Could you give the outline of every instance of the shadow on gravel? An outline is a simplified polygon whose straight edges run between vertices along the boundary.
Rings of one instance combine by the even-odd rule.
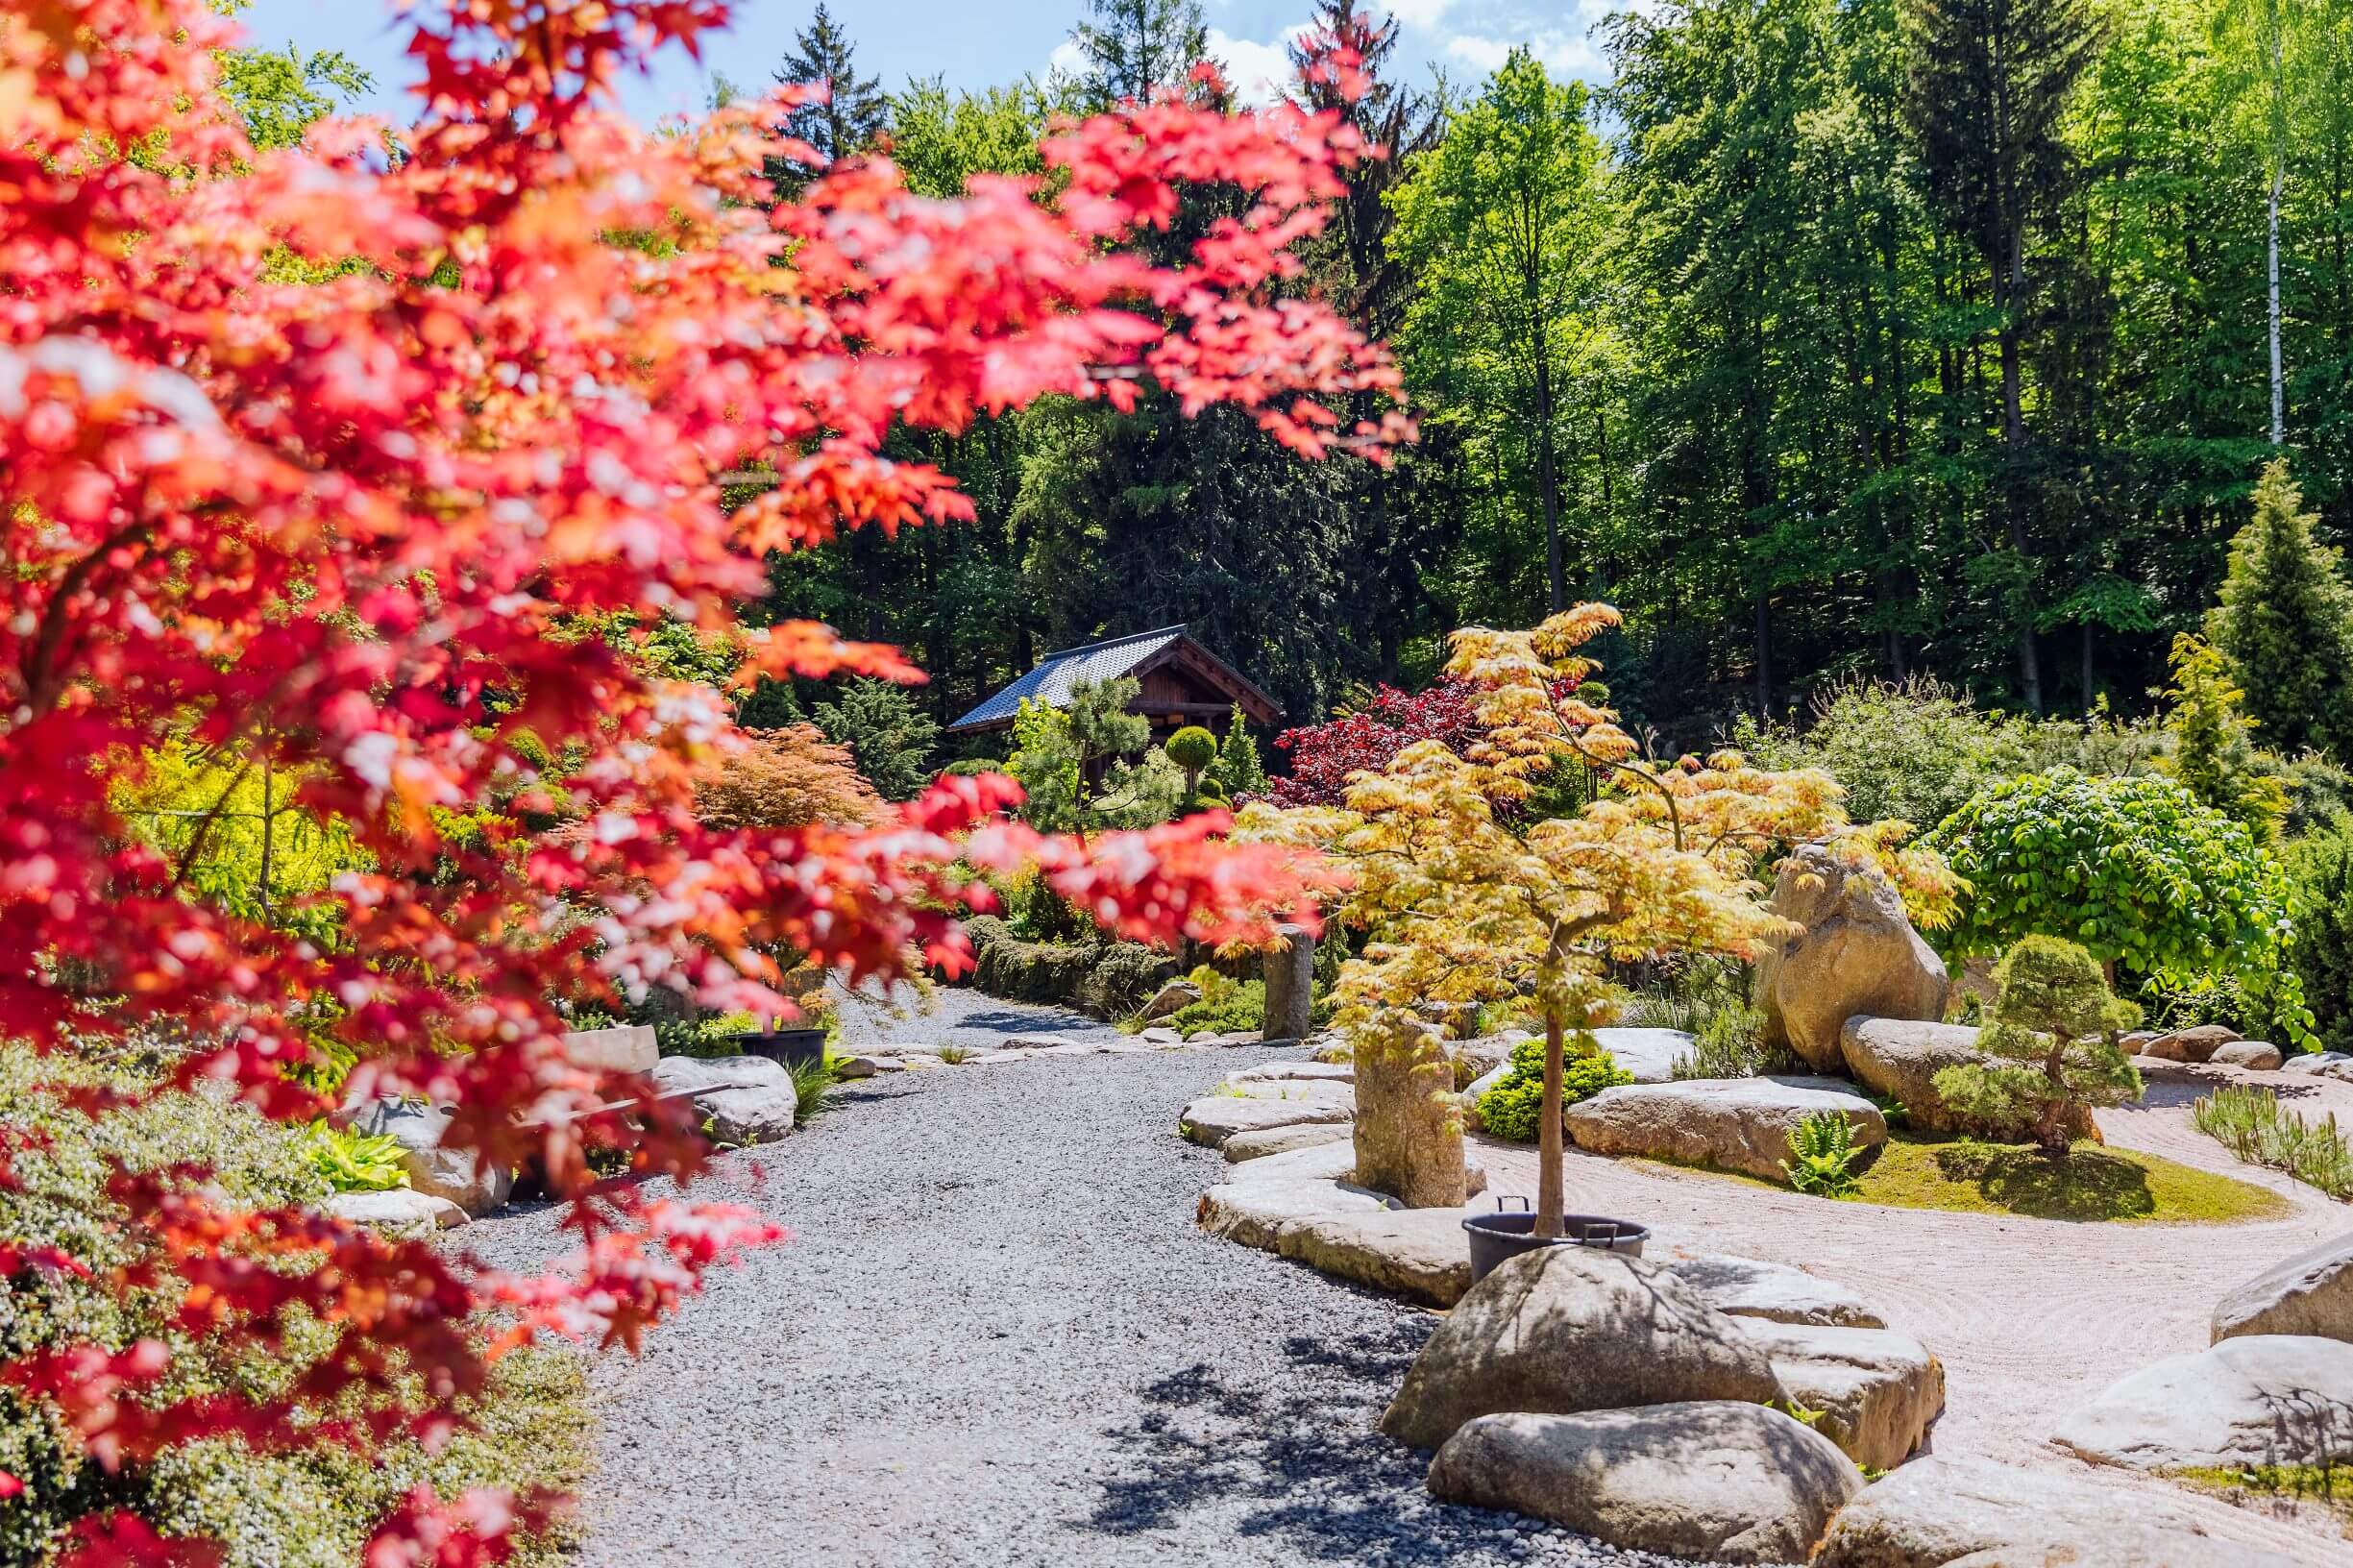
[[[1430,1331],[1420,1325],[1401,1323],[1333,1344],[1301,1336],[1284,1342],[1282,1373],[1271,1379],[1247,1371],[1231,1383],[1218,1368],[1199,1363],[1144,1389],[1145,1411],[1134,1424],[1105,1433],[1126,1455],[1123,1479],[1108,1483],[1093,1514],[1076,1527],[1084,1532],[1117,1537],[1171,1528],[1189,1510],[1244,1511],[1231,1526],[1238,1535],[1279,1537],[1288,1549],[1311,1558],[1356,1561],[1372,1542],[1397,1533],[1399,1505],[1419,1488],[1424,1461],[1379,1433],[1375,1423]]]

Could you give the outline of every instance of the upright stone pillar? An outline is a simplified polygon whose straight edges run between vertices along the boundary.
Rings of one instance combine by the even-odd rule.
[[[1394,1196],[1410,1208],[1459,1207],[1468,1201],[1469,1188],[1458,1111],[1454,1095],[1454,1067],[1436,1029],[1416,1018],[1401,1016],[1358,1031],[1355,1042],[1354,1183]]]
[[[1262,1041],[1305,1040],[1311,1031],[1312,988],[1315,943],[1313,936],[1303,926],[1286,923],[1277,928],[1284,942],[1262,954],[1262,965],[1265,993]]]

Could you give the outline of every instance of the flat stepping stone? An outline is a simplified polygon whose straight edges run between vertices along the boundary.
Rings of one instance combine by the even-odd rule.
[[[1811,1568],[2044,1568],[2047,1563],[2122,1568],[2292,1568],[2289,1558],[2214,1539],[2188,1507],[2144,1487],[2125,1494],[2090,1472],[2019,1468],[1983,1460],[1927,1456],[1911,1461],[1862,1490],[1838,1513],[1811,1561]]]
[[[1941,1362],[1915,1338],[1883,1329],[1785,1324],[1758,1318],[1740,1318],[1741,1328],[1766,1354],[1786,1393],[1798,1407],[1820,1413],[1814,1427],[1857,1464],[1887,1471],[1905,1461],[1920,1446],[1945,1404],[1945,1375]]]
[[[1276,1251],[1282,1227],[1294,1221],[1387,1212],[1396,1200],[1336,1180],[1291,1178],[1221,1184],[1205,1191],[1197,1203],[1196,1223],[1208,1234],[1262,1250]]]
[[[1353,1063],[1309,1062],[1274,1062],[1227,1073],[1227,1082],[1235,1084],[1257,1082],[1315,1081],[1354,1084],[1355,1071]]]
[[[2353,1416],[2353,1344],[2315,1335],[2250,1335],[2226,1338],[2201,1352],[2169,1358],[2125,1376],[2061,1423],[2053,1440],[2088,1459],[2149,1471],[2271,1465],[2341,1465],[2344,1462],[2348,1418]]]
[[[1191,1102],[1180,1115],[1180,1132],[1190,1140],[1218,1149],[1236,1133],[1304,1125],[1344,1123],[1353,1119],[1350,1107],[1316,1101],[1267,1099],[1215,1093]]]
[[[1229,1138],[1221,1150],[1229,1162],[1237,1164],[1255,1161],[1302,1149],[1336,1143],[1348,1145],[1353,1162],[1353,1125],[1344,1123],[1305,1124],[1238,1133]]]
[[[1458,1429],[1438,1451],[1430,1470],[1429,1490],[1441,1500],[1537,1516],[1619,1548],[1729,1563],[1803,1562],[1840,1507],[1864,1487],[1860,1470],[1826,1438],[1777,1409],[1735,1401],[1705,1401],[1571,1414],[1500,1413],[1478,1417]]]
[[[1789,1134],[1809,1115],[1830,1110],[1847,1115],[1858,1149],[1878,1146],[1887,1139],[1883,1115],[1870,1099],[1837,1079],[1793,1076],[1613,1087],[1567,1108],[1563,1115],[1570,1139],[1581,1148],[1606,1155],[1637,1155],[1718,1167],[1778,1182],[1783,1179]]]
[[[1661,1268],[1678,1276],[1720,1312],[1792,1324],[1874,1329],[1887,1326],[1879,1313],[1848,1288],[1795,1267],[1721,1254],[1701,1254],[1659,1260]]]
[[[1278,1230],[1275,1248],[1279,1255],[1341,1278],[1433,1306],[1451,1307],[1471,1287],[1468,1241],[1459,1225],[1466,1210],[1447,1208],[1325,1215],[1290,1220]]]

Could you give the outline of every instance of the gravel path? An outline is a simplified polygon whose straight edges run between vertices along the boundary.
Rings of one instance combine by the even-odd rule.
[[[1202,1051],[1059,1058],[895,1074],[847,1088],[836,1111],[780,1144],[728,1156],[697,1195],[752,1203],[793,1227],[798,1239],[722,1274],[635,1360],[603,1358],[593,1374],[601,1423],[600,1472],[584,1488],[588,1565],[773,1564],[806,1568],[1368,1564],[1662,1564],[1517,1517],[1437,1506],[1423,1491],[1424,1460],[1378,1434],[1373,1424],[1436,1319],[1192,1228],[1191,1206],[1221,1162],[1173,1136],[1175,1110],[1256,1054]],[[985,1049],[1007,1033],[1099,1029],[1068,1016],[949,990],[929,1017],[852,1020],[846,1049],[887,1039],[952,1039]],[[551,1213],[490,1220],[459,1234],[477,1251],[512,1265],[561,1251]]]

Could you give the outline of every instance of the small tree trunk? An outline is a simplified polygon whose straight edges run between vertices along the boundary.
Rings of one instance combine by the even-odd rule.
[[[1562,1021],[1556,1013],[1548,1013],[1539,1130],[1539,1188],[1533,1235],[1541,1239],[1560,1237],[1564,1227],[1563,1133],[1562,1115],[1564,1057]]]

